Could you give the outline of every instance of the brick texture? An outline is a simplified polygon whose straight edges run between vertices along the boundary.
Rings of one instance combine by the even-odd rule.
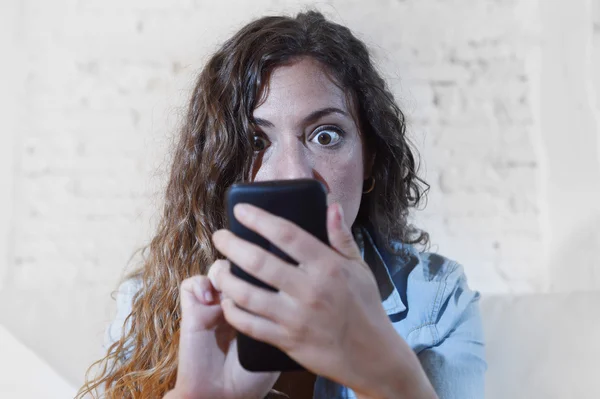
[[[133,251],[151,238],[160,204],[171,140],[177,130],[194,77],[215,47],[251,18],[268,13],[293,12],[310,3],[286,1],[114,0],[32,0],[20,3],[18,42],[25,95],[19,98],[17,120],[9,129],[16,146],[9,263],[0,295],[0,314],[5,325],[76,385],[82,381],[84,368],[97,358],[104,327],[114,311],[110,297]],[[347,24],[369,45],[409,121],[409,131],[422,157],[421,173],[431,185],[427,209],[414,213],[415,222],[432,234],[432,249],[463,263],[472,286],[486,294],[546,292],[557,285],[548,266],[548,231],[554,226],[547,207],[548,163],[544,151],[540,91],[542,57],[543,19],[534,0],[490,1],[457,0],[385,1],[319,1],[318,8],[337,21]],[[600,70],[598,17],[592,31],[590,61]],[[598,72],[594,73],[596,96],[600,91]],[[600,135],[593,144],[598,162]],[[600,288],[600,275],[591,283]]]

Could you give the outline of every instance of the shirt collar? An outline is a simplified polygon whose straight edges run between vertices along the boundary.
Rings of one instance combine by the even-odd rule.
[[[387,315],[390,315],[402,312],[406,310],[406,305],[402,300],[397,289],[390,275],[390,266],[394,266],[393,269],[397,269],[398,265],[388,265],[385,260],[384,253],[386,250],[382,245],[378,248],[372,234],[365,228],[361,226],[353,226],[353,235],[359,247],[362,258],[368,264],[374,275],[378,286],[383,306]],[[399,259],[396,257],[387,257],[392,260]]]

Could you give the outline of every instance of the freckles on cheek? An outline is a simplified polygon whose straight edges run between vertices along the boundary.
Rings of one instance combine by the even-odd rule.
[[[339,160],[332,162],[325,166],[324,176],[331,190],[331,201],[341,202],[344,208],[350,206],[355,200],[360,201],[360,197],[362,189],[362,180],[363,174],[361,157],[350,157],[343,161]]]

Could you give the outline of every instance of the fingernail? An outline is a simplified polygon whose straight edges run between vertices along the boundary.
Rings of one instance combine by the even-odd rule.
[[[208,302],[212,302],[213,300],[213,294],[209,291],[205,291],[203,295],[205,300]]]

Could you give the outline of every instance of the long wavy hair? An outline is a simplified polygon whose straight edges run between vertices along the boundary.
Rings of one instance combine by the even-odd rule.
[[[155,236],[142,250],[144,262],[129,278],[134,277],[141,281],[141,289],[133,296],[132,311],[124,325],[122,336],[108,348],[106,356],[93,364],[86,374],[86,382],[77,395],[79,399],[102,388],[106,398],[159,398],[175,385],[180,321],[179,290],[181,282],[190,276],[207,273],[209,267],[219,256],[211,241],[212,232],[227,226],[223,195],[231,184],[250,180],[253,151],[251,139],[253,135],[252,113],[260,99],[273,69],[302,57],[311,57],[319,62],[352,101],[367,151],[376,154],[372,170],[376,183],[373,191],[363,196],[356,223],[369,223],[386,242],[397,241],[414,244],[428,244],[428,235],[409,224],[407,218],[410,209],[418,204],[429,186],[416,175],[415,157],[406,135],[405,118],[372,61],[366,46],[345,27],[329,21],[318,11],[306,11],[295,16],[268,16],[250,22],[223,44],[209,60],[199,75],[189,103],[188,111],[176,141],[160,219]]]

